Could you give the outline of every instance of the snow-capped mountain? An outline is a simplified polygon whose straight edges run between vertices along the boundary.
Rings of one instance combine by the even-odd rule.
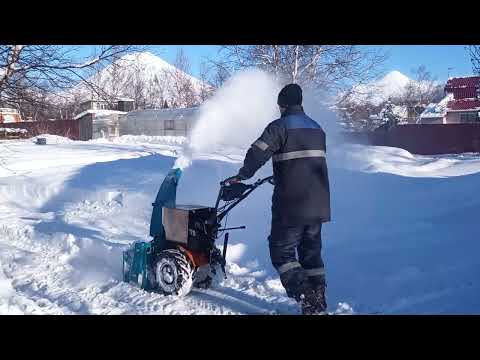
[[[352,88],[351,95],[347,96],[347,100],[358,105],[367,104],[378,106],[391,98],[392,99],[403,96],[409,85],[413,86],[417,91],[425,92],[427,93],[433,91],[435,87],[442,86],[438,81],[416,81],[396,70],[390,72],[380,79],[369,83],[355,86]]]
[[[194,94],[198,96],[202,88],[209,88],[210,86],[170,64],[158,56],[148,52],[140,52],[125,55],[100,71],[89,79],[105,93],[111,96],[135,98],[141,97],[153,101],[158,101],[159,105],[163,104],[164,99],[169,102],[178,100],[178,85],[174,85],[175,79],[180,78],[191,83]],[[89,87],[81,83],[61,95],[69,100],[74,99],[77,101],[87,100],[95,96]]]
[[[390,98],[400,96],[404,93],[406,86],[412,81],[409,77],[396,70],[390,72],[382,78],[367,84],[359,85],[353,88],[352,95],[348,97],[349,100],[358,104],[369,103],[376,106],[386,101]]]

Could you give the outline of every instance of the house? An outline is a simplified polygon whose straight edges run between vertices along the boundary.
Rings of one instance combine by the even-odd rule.
[[[135,103],[134,99],[128,98],[116,98],[113,102],[109,102],[105,100],[93,99],[85,101],[80,104],[80,113],[89,110],[115,110],[125,112],[133,111],[134,109]]]
[[[73,120],[79,120],[87,118],[92,120],[92,138],[104,138],[119,137],[119,117],[134,109],[134,100],[127,98],[117,98],[113,104],[103,100],[94,100],[94,99],[86,101],[80,104],[80,113],[75,116]]]
[[[198,117],[199,111],[198,107],[191,108],[171,109],[155,109],[139,110],[133,111],[121,116],[120,121],[120,136],[125,135],[142,135],[165,136],[181,136],[188,137]]]
[[[9,108],[0,108],[0,123],[13,123],[22,122],[22,119],[20,114],[18,110],[17,109]]]
[[[447,105],[446,118],[446,123],[471,123],[480,122],[479,114],[480,110],[480,76],[474,76],[470,77],[455,78],[449,79],[445,87],[445,92],[453,94],[453,100],[449,101]]]
[[[453,93],[449,93],[437,104],[433,103],[429,104],[421,114],[416,124],[446,124],[446,120],[447,108],[448,103],[454,99]]]
[[[437,104],[429,104],[420,117],[417,123],[422,124],[446,124],[469,123],[479,122],[480,102],[480,76],[472,76],[468,77],[452,78],[447,81],[445,88],[445,97]]]

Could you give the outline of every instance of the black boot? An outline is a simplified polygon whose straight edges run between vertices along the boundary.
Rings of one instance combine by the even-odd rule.
[[[313,312],[314,308],[313,304],[316,297],[314,289],[308,277],[302,268],[296,268],[288,271],[280,275],[281,282],[287,292],[287,296],[296,300],[302,308],[302,314]]]
[[[301,299],[299,302],[302,308],[302,315],[327,315],[327,309],[324,295],[321,290],[316,290],[311,293],[303,294],[301,295]]]
[[[309,279],[313,290],[313,294],[305,297],[305,304],[302,308],[302,311],[309,315],[327,315],[327,306],[325,293],[326,285],[325,276],[317,276]]]

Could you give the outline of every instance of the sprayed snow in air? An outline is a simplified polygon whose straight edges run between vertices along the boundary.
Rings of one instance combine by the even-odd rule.
[[[279,117],[276,95],[280,87],[273,77],[266,73],[256,69],[251,69],[239,73],[230,78],[215,94],[213,98],[209,99],[201,108],[198,120],[191,137],[191,146],[194,151],[199,153],[224,151],[226,149],[244,151],[257,138],[268,123]]]
[[[194,160],[209,157],[213,154],[217,154],[221,157],[225,155],[234,161],[239,159],[243,156],[247,149],[259,136],[268,123],[280,116],[276,102],[276,95],[280,88],[279,83],[269,74],[257,69],[248,69],[234,75],[217,91],[213,97],[205,102],[200,108],[199,116],[190,138],[189,142],[185,143],[180,155],[173,167],[184,169],[191,165]]]

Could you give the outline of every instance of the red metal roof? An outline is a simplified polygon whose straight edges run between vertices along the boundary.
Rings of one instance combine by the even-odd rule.
[[[448,80],[446,85],[445,88],[446,91],[452,90],[457,88],[476,87],[480,87],[480,76],[473,76],[471,77],[452,78]]]
[[[480,99],[459,99],[461,100],[457,100],[449,101],[447,105],[447,111],[454,111],[471,110],[473,111],[480,110]]]

